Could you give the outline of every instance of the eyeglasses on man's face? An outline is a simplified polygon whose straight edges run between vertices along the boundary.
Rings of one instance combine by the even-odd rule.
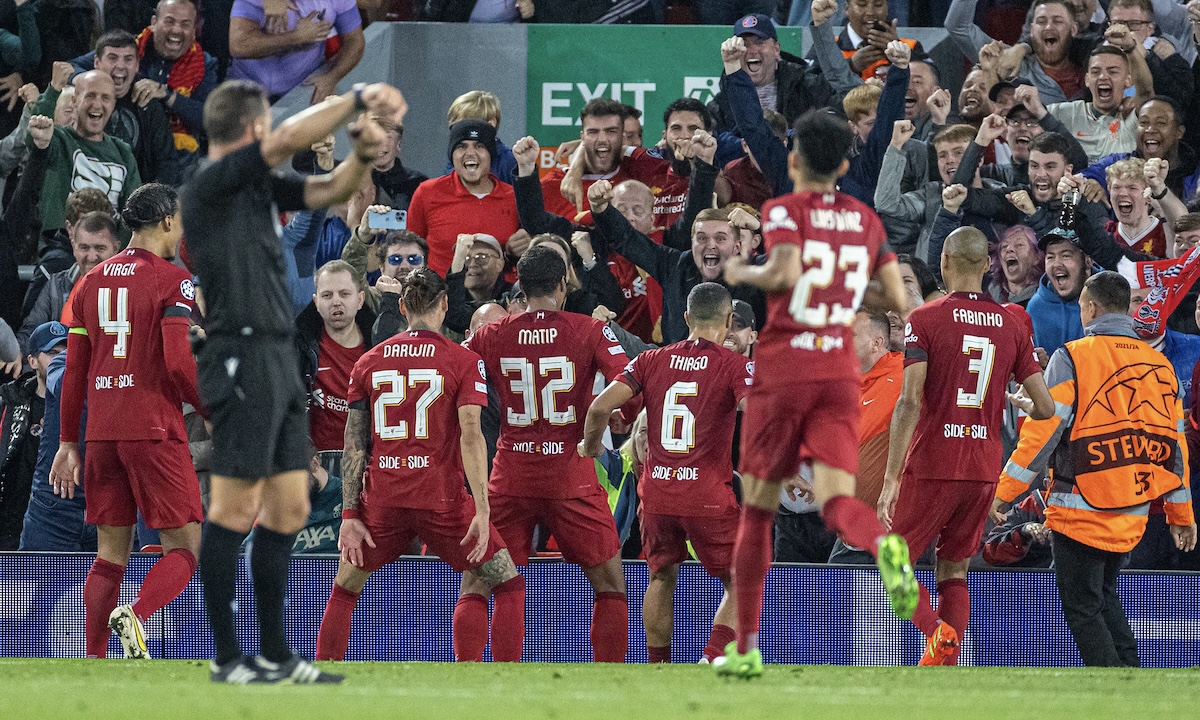
[[[398,266],[406,264],[412,266],[422,266],[426,263],[424,257],[420,254],[393,254],[387,256],[387,261],[389,265]]]

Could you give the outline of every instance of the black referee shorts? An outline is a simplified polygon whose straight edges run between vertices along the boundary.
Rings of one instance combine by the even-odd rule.
[[[254,480],[284,472],[306,470],[309,465],[308,444],[307,399],[300,376],[294,344],[290,339],[254,337],[210,337],[199,354],[198,363],[199,392],[212,424],[213,445],[212,474]]]

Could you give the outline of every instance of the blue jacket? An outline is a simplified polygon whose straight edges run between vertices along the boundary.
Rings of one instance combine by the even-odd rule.
[[[48,480],[53,461],[59,447],[60,427],[60,396],[68,353],[64,351],[53,358],[47,369],[47,386],[42,431],[32,483],[32,493],[40,493],[62,505],[75,505],[81,508],[85,507],[83,476],[85,449],[86,403],[82,414],[78,447],[80,467],[80,485],[76,487],[73,499],[58,498],[54,495]]]
[[[794,185],[788,174],[788,148],[776,138],[766,120],[752,81],[744,69],[730,75],[723,75],[720,80],[721,91],[727,96],[737,131],[745,141],[776,197],[791,193]]]
[[[1191,389],[1193,368],[1200,359],[1200,337],[1168,329],[1165,336],[1162,352],[1171,363],[1176,373],[1179,382],[1183,406],[1186,410],[1191,407]]]
[[[1043,348],[1049,356],[1067,342],[1084,337],[1080,314],[1080,307],[1077,299],[1068,302],[1059,297],[1048,285],[1047,277],[1043,276],[1035,293],[1028,303],[1027,310],[1033,321],[1035,346]]]
[[[866,141],[859,146],[856,154],[851,156],[848,173],[842,178],[840,190],[873,207],[875,190],[882,167],[883,158],[892,136],[894,123],[904,118],[906,97],[910,74],[908,69],[891,67],[877,105],[876,121]]]

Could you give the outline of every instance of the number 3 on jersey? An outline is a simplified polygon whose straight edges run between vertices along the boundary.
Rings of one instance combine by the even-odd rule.
[[[98,289],[98,322],[100,327],[106,335],[112,335],[116,337],[113,347],[113,357],[123,359],[127,357],[127,341],[131,330],[131,326],[128,320],[128,288],[122,287],[117,289],[115,311],[112,302],[112,288],[102,287]]]
[[[542,415],[551,425],[568,425],[576,421],[576,411],[574,405],[569,405],[563,410],[557,409],[555,396],[559,393],[572,391],[576,381],[574,364],[565,356],[539,358],[537,371],[542,378],[556,372],[558,376],[548,381],[540,393]],[[523,412],[515,412],[513,408],[508,408],[506,418],[509,425],[516,427],[528,427],[539,419],[539,400],[535,380],[535,368],[532,362],[524,358],[500,358],[501,373],[510,379],[511,391],[522,399]]]
[[[802,263],[807,268],[796,283],[788,311],[797,322],[815,328],[849,325],[853,322],[856,310],[860,305],[869,283],[869,271],[870,258],[866,247],[859,245],[842,245],[836,256],[830,243],[816,240],[805,240],[802,252]],[[835,270],[844,272],[843,286],[854,293],[851,303],[846,307],[838,303],[828,306],[823,301],[811,306],[813,290],[828,288],[834,280]]]
[[[984,402],[994,364],[996,347],[988,338],[974,335],[963,335],[962,353],[969,356],[976,351],[980,353],[978,357],[972,357],[968,362],[968,372],[977,375],[977,382],[974,392],[968,392],[960,387],[957,392],[957,406],[967,408],[981,408]]]

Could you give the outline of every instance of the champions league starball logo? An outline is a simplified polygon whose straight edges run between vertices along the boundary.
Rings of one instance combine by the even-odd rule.
[[[189,279],[184,279],[180,285],[180,291],[182,296],[189,301],[195,300],[195,290],[193,282]]]

